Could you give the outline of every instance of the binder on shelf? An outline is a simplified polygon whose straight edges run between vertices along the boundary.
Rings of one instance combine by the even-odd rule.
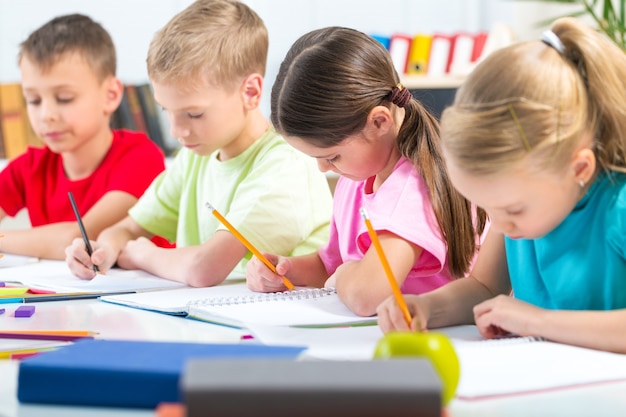
[[[453,36],[441,33],[433,33],[432,40],[428,63],[427,75],[433,77],[440,77],[447,74],[451,55],[453,47]]]
[[[478,61],[482,56],[485,44],[488,36],[487,32],[479,32],[474,35],[474,44],[472,52],[471,62],[474,63]]]
[[[371,37],[376,40],[383,45],[385,49],[389,50],[391,38],[388,36],[377,34],[372,34]]]
[[[401,75],[406,73],[407,69],[408,59],[412,41],[412,37],[404,34],[396,33],[391,36],[389,48],[389,52],[396,71]]]
[[[471,71],[472,57],[474,52],[475,38],[474,34],[464,32],[460,32],[454,35],[454,41],[453,48],[451,52],[450,61],[448,72],[453,75],[466,75]]]
[[[432,34],[421,33],[414,36],[412,40],[410,50],[407,67],[406,75],[427,75],[427,70],[428,62],[432,41]]]

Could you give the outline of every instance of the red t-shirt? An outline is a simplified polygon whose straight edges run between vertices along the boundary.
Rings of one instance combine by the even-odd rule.
[[[54,153],[47,148],[30,148],[23,154],[11,161],[0,173],[0,206],[10,216],[14,216],[23,208],[27,208],[32,227],[65,221],[76,221],[67,193],[72,192],[82,216],[109,191],[123,191],[139,198],[155,177],[165,169],[164,153],[144,133],[121,130],[113,130],[114,137],[111,148],[99,166],[89,177],[75,181],[69,180],[64,173],[61,155]]]

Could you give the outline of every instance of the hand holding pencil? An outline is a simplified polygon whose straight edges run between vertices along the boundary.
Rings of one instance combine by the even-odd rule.
[[[276,267],[250,242],[220,213],[209,203],[206,201],[205,205],[218,220],[255,256],[260,260],[273,272],[277,275]],[[289,279],[284,276],[281,276],[283,283],[289,290],[293,290],[294,286]]]

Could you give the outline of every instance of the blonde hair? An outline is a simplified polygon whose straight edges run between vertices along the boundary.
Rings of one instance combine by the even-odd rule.
[[[516,44],[493,53],[476,68],[458,91],[453,105],[444,111],[441,120],[442,143],[447,157],[451,157],[461,169],[474,174],[492,174],[504,170],[528,156],[532,168],[557,172],[565,168],[573,153],[583,138],[593,137],[593,148],[601,168],[626,172],[626,54],[613,43],[578,20],[571,18],[561,18],[554,22],[551,30],[565,47],[562,54],[553,46],[538,40]]]
[[[147,60],[148,74],[152,81],[191,85],[204,82],[216,86],[227,87],[232,85],[249,74],[258,73],[264,76],[268,49],[268,36],[266,28],[260,17],[246,5],[238,1],[220,0],[197,0],[184,10],[175,16],[160,30],[156,33],[150,45]]]

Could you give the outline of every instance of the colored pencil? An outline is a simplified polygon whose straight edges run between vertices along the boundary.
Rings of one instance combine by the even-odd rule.
[[[92,248],[79,212],[71,190],[68,194],[72,208],[78,223],[79,228],[85,244],[87,252],[91,256],[93,252]],[[96,273],[100,272],[96,264],[93,267],[94,272]]]
[[[50,301],[62,301],[84,299],[91,299],[100,297],[106,295],[117,295],[133,293],[137,291],[118,291],[114,292],[96,292],[61,293],[47,294],[26,294],[20,297],[12,296],[0,296],[0,304],[11,303],[28,303]]]
[[[373,244],[375,248],[392,289],[395,298],[402,312],[407,323],[410,327],[412,319],[411,315],[402,294],[399,286],[394,276],[385,254],[384,253],[376,232],[372,225],[365,208],[361,208],[360,213],[364,221]]]
[[[97,333],[89,331],[75,330],[0,330],[0,339],[21,339],[44,340],[69,341],[77,340],[78,339],[93,338]]]
[[[260,260],[273,272],[277,274],[275,266],[259,251],[237,230],[235,229],[233,225],[228,222],[226,218],[219,213],[211,204],[207,202],[206,206],[212,213],[241,243]],[[282,280],[284,285],[290,290],[294,290],[294,285],[286,277],[281,275]]]

